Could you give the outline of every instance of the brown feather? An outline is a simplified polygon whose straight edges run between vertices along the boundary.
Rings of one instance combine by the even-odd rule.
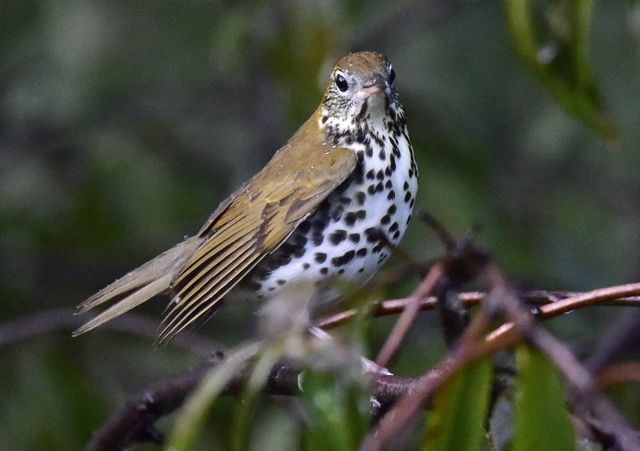
[[[319,114],[318,110],[275,155],[265,168],[231,196],[231,200],[210,219],[200,232],[201,244],[185,263],[172,283],[173,303],[163,321],[160,341],[168,340],[215,307],[222,297],[227,293],[265,257],[276,249],[288,238],[298,225],[318,207],[323,200],[353,172],[357,164],[357,158],[352,150],[332,147],[324,143],[322,133],[318,125]]]

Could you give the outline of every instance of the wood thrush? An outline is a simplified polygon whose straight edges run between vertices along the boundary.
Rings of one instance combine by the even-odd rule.
[[[231,289],[257,299],[271,299],[293,284],[305,280],[313,283],[317,301],[337,296],[330,282],[337,277],[359,285],[365,283],[387,259],[392,247],[398,244],[411,217],[418,180],[417,168],[406,126],[405,115],[394,86],[395,71],[383,55],[373,52],[357,52],[341,58],[333,68],[329,85],[318,108],[285,145],[277,151],[265,167],[219,205],[199,232],[98,292],[78,306],[81,313],[110,301],[116,302],[75,331],[74,336],[84,333],[166,291],[171,298],[159,337],[162,342],[168,340],[193,323],[208,318]]]

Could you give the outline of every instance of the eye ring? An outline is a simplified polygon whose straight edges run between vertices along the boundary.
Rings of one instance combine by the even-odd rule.
[[[389,74],[389,83],[390,85],[394,83],[396,76],[396,74],[394,68],[391,68]]]
[[[343,75],[339,73],[339,74],[336,75],[335,79],[335,83],[338,88],[341,92],[345,92],[349,89],[349,85],[346,79]]]

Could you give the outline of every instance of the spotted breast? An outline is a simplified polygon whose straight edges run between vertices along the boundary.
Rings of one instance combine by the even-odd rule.
[[[357,89],[357,80],[352,80],[358,69],[357,61],[333,73],[334,87],[326,92],[318,122],[325,139],[331,146],[352,149],[357,156],[358,163],[355,170],[318,208],[312,215],[302,222],[285,243],[263,261],[250,275],[245,286],[255,293],[258,299],[270,298],[278,294],[290,283],[304,279],[311,280],[323,289],[316,290],[319,301],[335,297],[336,291],[327,286],[338,277],[351,283],[364,284],[388,258],[393,247],[398,244],[406,229],[412,214],[418,183],[418,172],[406,124],[405,114],[393,84],[395,76],[394,70],[388,62],[382,71],[384,79],[379,81],[380,95],[370,96],[350,115],[337,114],[336,111],[348,111],[349,102],[345,101],[350,89]]]

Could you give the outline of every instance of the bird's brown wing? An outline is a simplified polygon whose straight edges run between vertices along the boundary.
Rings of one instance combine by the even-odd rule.
[[[206,238],[186,263],[172,285],[173,298],[163,322],[159,340],[164,341],[169,340],[186,327],[207,315],[220,299],[242,279],[266,256],[278,248],[303,220],[315,210],[323,200],[353,172],[357,164],[357,158],[352,150],[318,145],[315,149],[309,149],[304,138],[297,135],[276,154],[267,166],[232,196],[232,200],[222,211],[216,212],[199,233]]]

